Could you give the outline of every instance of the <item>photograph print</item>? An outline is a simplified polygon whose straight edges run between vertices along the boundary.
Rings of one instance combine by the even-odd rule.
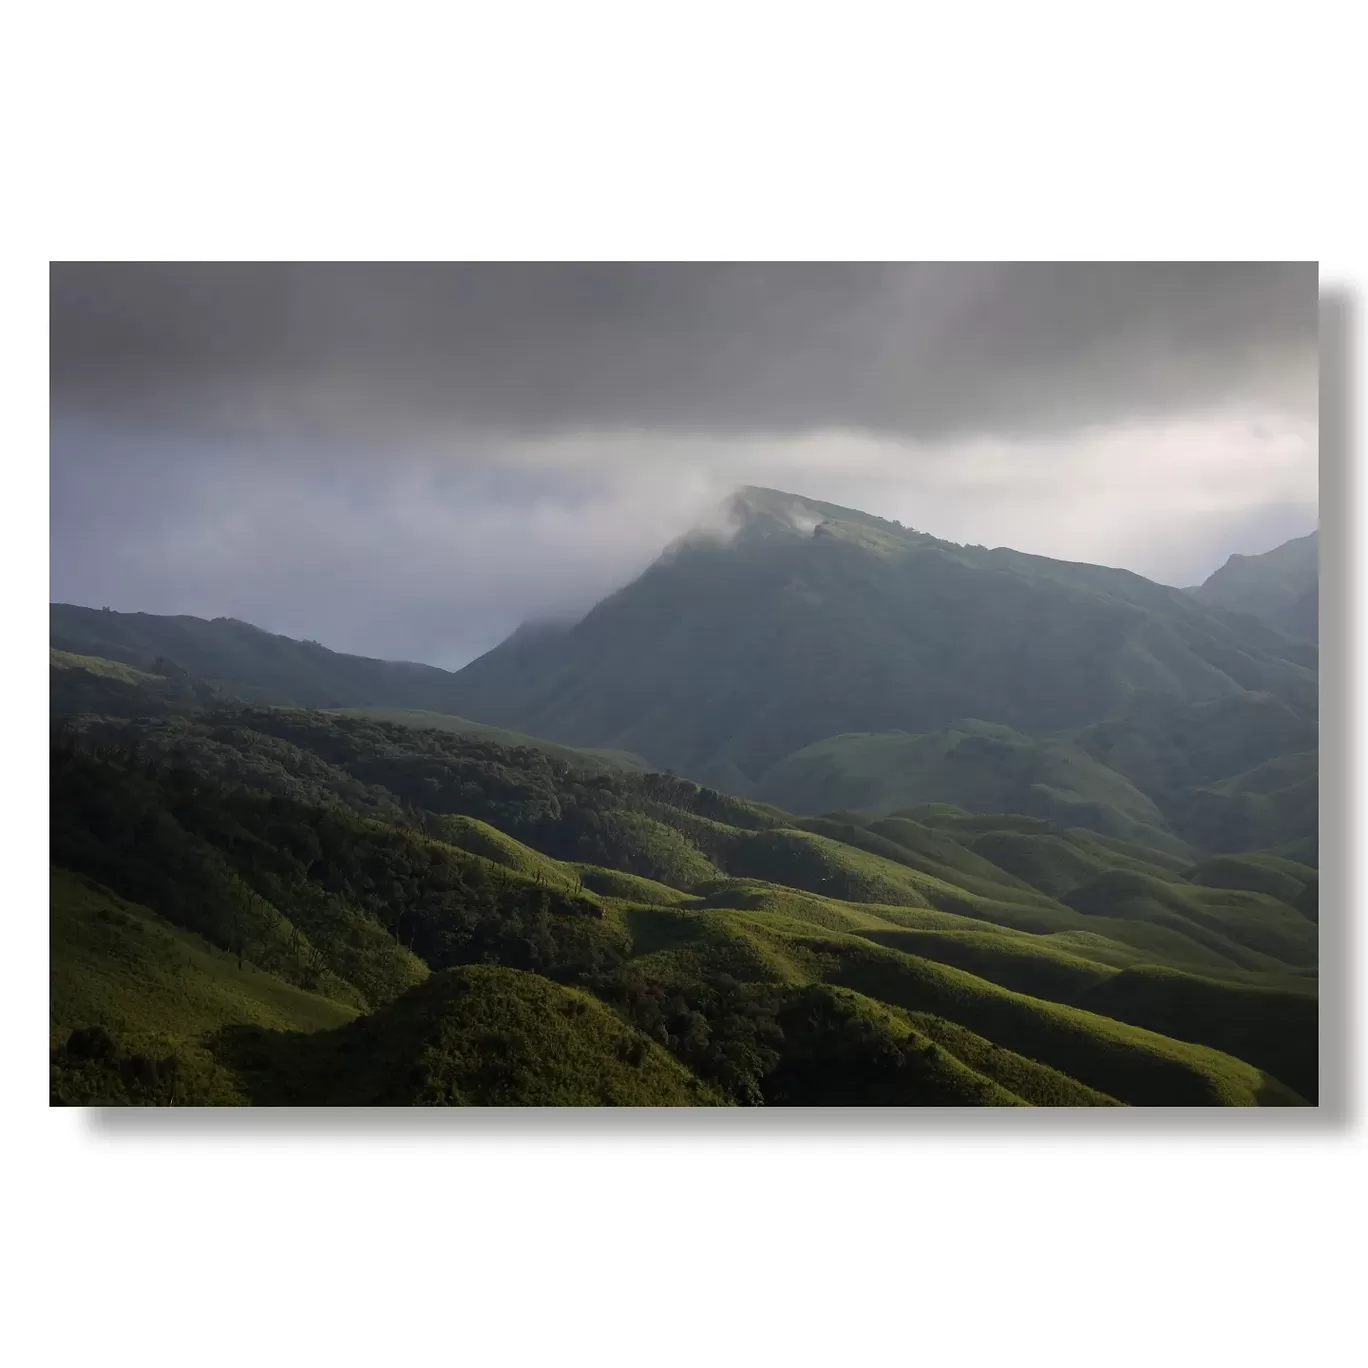
[[[1318,477],[1317,264],[1244,262],[814,263],[52,263],[50,267],[50,1103],[60,1107],[1315,1107],[1318,1103]]]

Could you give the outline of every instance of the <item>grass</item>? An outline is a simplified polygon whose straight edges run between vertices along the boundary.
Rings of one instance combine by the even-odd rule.
[[[50,667],[59,670],[80,670],[101,677],[132,685],[154,681],[161,677],[122,662],[50,648]]]
[[[479,819],[457,815],[449,815],[440,819],[439,827],[441,839],[447,844],[485,858],[495,865],[514,871],[527,878],[538,879],[555,887],[574,888],[578,879],[573,867],[536,851]]]
[[[480,965],[442,971],[378,1014],[338,1029],[308,1036],[239,1026],[222,1033],[217,1047],[238,1069],[254,1101],[272,1105],[685,1106],[720,1103],[723,1099],[663,1050],[589,994],[555,984],[537,975],[499,966]]]
[[[831,937],[773,907],[734,912],[634,909],[627,914],[634,952],[642,971],[662,979],[706,981],[722,972],[742,980],[795,987],[825,983],[910,1014],[909,1022],[969,1067],[1034,1105],[1100,1105],[1118,1101],[1134,1105],[1296,1105],[1315,1092],[1315,998],[1143,969],[1119,971],[1039,944],[1034,938],[930,932],[867,931],[863,945],[852,936]],[[1014,973],[1022,991],[1006,986]],[[969,969],[994,974],[992,982]]]
[[[1127,969],[1098,983],[1075,999],[1081,1007],[1178,1039],[1201,1042],[1265,1069],[1308,1100],[1317,1099],[1319,1079],[1319,1007],[1314,994],[1222,982],[1152,965]]]
[[[176,1102],[536,1105],[675,1105],[724,1102],[886,1105],[1293,1105],[1317,1094],[1316,926],[1304,903],[1315,894],[1316,870],[1283,856],[1251,855],[1190,862],[1026,814],[977,814],[926,804],[882,819],[841,812],[800,823],[672,779],[567,775],[542,755],[471,742],[471,762],[449,740],[402,741],[400,729],[327,721],[337,776],[365,775],[369,799],[388,794],[402,821],[361,814],[335,784],[327,800],[226,786],[195,771],[54,749],[54,839],[74,866],[149,903],[177,924],[61,870],[53,874],[53,1046],[92,1026],[113,1037],[106,1053],[54,1052],[54,1096],[63,1101],[153,1101],[138,1069],[174,1057]],[[499,823],[426,808],[485,781],[499,798],[481,809]],[[251,713],[220,744],[254,734]],[[593,849],[594,864],[567,857]]]
[[[1047,938],[993,931],[898,930],[863,932],[866,938],[876,943],[962,969],[1007,988],[1065,1003],[1116,974],[1110,966],[1067,952]]]
[[[1114,1098],[1080,1083],[1065,1074],[986,1039],[952,1022],[925,1013],[913,1012],[908,1014],[909,1023],[922,1034],[979,1074],[990,1079],[1015,1096],[1035,1107],[1120,1106]]]
[[[602,897],[651,905],[669,906],[697,901],[694,896],[664,883],[600,866],[573,864],[567,867],[573,870],[581,880],[584,888]]]
[[[183,1104],[239,1103],[248,1100],[236,1076],[216,1058],[209,1042],[222,1027],[247,1023],[267,1029],[306,1033],[345,1024],[356,1016],[354,1009],[291,985],[212,946],[192,932],[172,926],[147,908],[125,901],[92,881],[54,868],[51,874],[50,1042],[55,1049],[63,1045],[72,1031],[96,1025],[104,1027],[128,1053],[176,1057],[180,1064],[177,1101]],[[57,1069],[55,1084],[82,1099],[84,1068]],[[89,1077],[83,1085],[96,1087],[102,1080]]]
[[[1274,857],[1236,856],[1212,857],[1188,871],[1186,876],[1189,882],[1212,887],[1261,893],[1295,907],[1309,884],[1318,879],[1315,871],[1290,860],[1278,860]]]
[[[1267,1070],[1302,1096],[1315,1099],[1318,1087],[1318,1005],[1308,985],[1295,986],[1285,978],[1278,984],[1236,983],[1144,963],[1118,967],[1071,952],[1054,937],[1035,937],[986,932],[896,930],[863,932],[867,940],[960,969],[1005,988],[1130,1023],[1178,1040],[1207,1045]]]
[[[788,755],[759,778],[757,792],[772,803],[796,812],[825,812],[837,807],[886,815],[929,800],[945,801],[976,812],[1017,812],[1147,843],[1181,854],[1186,848],[1171,832],[1156,805],[1125,778],[1063,738],[1030,738],[1003,726],[968,719],[932,733],[857,733],[829,737]]]
[[[1011,991],[968,973],[869,944],[860,952],[847,945],[813,941],[809,949],[830,980],[886,1002],[950,1020],[997,1044],[1014,1049],[1086,1085],[1132,1105],[1298,1105],[1304,1101],[1293,1090],[1256,1067],[1208,1047],[1183,1042],[1100,1015]]]
[[[1315,925],[1291,907],[1263,894],[1162,881],[1119,869],[1102,874],[1068,894],[1067,904],[1083,914],[1150,923],[1177,931],[1244,968],[1313,968],[1317,961],[1317,935]]]

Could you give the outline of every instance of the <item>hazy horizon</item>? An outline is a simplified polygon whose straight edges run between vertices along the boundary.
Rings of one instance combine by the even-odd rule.
[[[229,612],[184,613],[174,610],[157,615],[172,616],[190,616],[204,618],[232,618],[280,635],[291,636],[299,640],[313,640],[329,649],[351,654],[370,654],[365,652],[350,651],[308,632],[294,633],[282,631],[265,622],[245,618],[240,614]],[[594,604],[587,604],[583,608],[565,609],[549,608],[539,613],[534,613],[513,624],[485,649],[491,649],[524,624],[562,619],[567,623],[572,623],[582,617]],[[1275,548],[1290,540],[1318,531],[1315,523],[1304,532],[1293,532],[1286,536],[1280,536],[1269,544],[1236,548],[1231,554],[1258,555]],[[92,608],[107,608],[119,612],[153,612],[143,605],[123,605],[111,602],[84,602],[72,599],[63,599],[54,595],[51,601]],[[427,660],[416,657],[378,657],[392,660],[431,665],[455,671],[484,652],[477,651],[464,659],[455,661]],[[609,586],[603,597],[630,582],[633,576]],[[817,497],[798,490],[781,491],[793,495],[799,499],[809,499]],[[1187,585],[1172,584],[1177,588],[1193,587],[1207,577],[1203,575]],[[857,511],[872,513],[878,516],[890,516],[877,509],[861,509]],[[1227,555],[1211,568],[1216,569],[1228,560]],[[934,535],[939,535],[934,528],[918,528]],[[1293,516],[1300,513],[1301,509],[1293,508],[1286,511]],[[733,493],[748,487],[738,485]],[[1025,547],[1011,547],[1016,550],[1031,550]],[[833,502],[828,498],[822,502]]]

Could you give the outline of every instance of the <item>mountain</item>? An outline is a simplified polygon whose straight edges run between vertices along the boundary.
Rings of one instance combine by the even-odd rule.
[[[102,715],[136,717],[163,710],[193,712],[212,705],[257,700],[279,705],[296,705],[321,691],[331,697],[346,691],[354,664],[382,667],[390,663],[343,656],[285,638],[268,638],[283,645],[280,654],[301,645],[328,670],[336,660],[336,676],[320,689],[318,675],[307,676],[303,684],[262,671],[244,681],[209,680],[190,674],[173,661],[133,643],[154,638],[172,642],[177,625],[191,623],[210,637],[224,620],[150,618],[137,624],[137,633],[122,630],[120,619],[147,619],[147,615],[108,614],[100,616],[115,620],[104,631],[105,640],[117,634],[126,644],[125,655],[145,662],[145,668],[110,659],[50,648],[50,698],[54,716]],[[536,748],[578,765],[596,768],[643,770],[650,768],[641,757],[618,751],[574,748],[445,713],[405,706],[365,706],[330,709],[422,728],[434,728],[495,741],[507,746]],[[232,633],[246,624],[232,624],[226,629]],[[251,665],[239,663],[237,669],[251,671]],[[160,624],[173,624],[169,633]],[[407,677],[398,675],[402,688]]]
[[[1315,643],[1318,639],[1318,533],[1314,532],[1259,555],[1247,556],[1234,554],[1200,586],[1187,591],[1200,602],[1215,608],[1252,615],[1296,640]]]
[[[54,1103],[168,1105],[1298,1105],[1317,1096],[1316,871],[1292,859],[1233,855],[1196,863],[1054,822],[926,804],[882,819],[846,813],[806,820],[665,774],[583,769],[541,750],[359,717],[212,701],[196,707],[150,695],[142,716],[63,716],[51,753],[51,1095]]]
[[[798,813],[842,808],[884,815],[924,803],[948,803],[976,812],[1012,812],[1089,829],[1177,854],[1189,853],[1183,839],[1171,830],[1164,814],[1148,794],[1068,737],[1032,738],[996,724],[965,719],[932,733],[860,733],[830,737],[789,754],[765,771],[754,786],[757,798]]]
[[[60,652],[119,662],[163,676],[169,671],[192,675],[224,693],[249,701],[311,707],[357,707],[378,706],[452,711],[451,673],[425,664],[385,661],[334,652],[314,642],[293,640],[234,619],[125,613],[66,604],[50,604],[50,647]]]
[[[1012,812],[1045,819],[1191,858],[1198,852],[1241,852],[1283,847],[1309,865],[1318,863],[1318,728],[1314,713],[1265,694],[1243,692],[1192,705],[1155,692],[1134,694],[1115,717],[1079,730],[1032,738],[995,724],[965,719],[932,733],[857,733],[830,737],[794,752],[767,769],[754,784],[754,797],[799,813],[844,808],[885,815],[915,804],[944,801],[979,813]]]
[[[1314,863],[1316,816],[1316,650],[1259,621],[1125,571],[949,543],[874,516],[773,490],[745,489],[728,502],[718,531],[681,538],[644,574],[573,624],[528,625],[459,673],[344,655],[226,619],[167,618],[52,605],[53,695],[56,710],[137,716],[152,703],[184,710],[227,700],[337,709],[539,749],[572,763],[612,769],[669,768],[724,790],[802,813],[852,809],[885,815],[924,801],[947,801],[977,812],[1009,811],[1085,828],[1186,858],[1278,847]],[[1305,561],[1306,546],[1295,542],[1278,563]]]
[[[1121,570],[946,542],[880,518],[778,491],[746,488],[726,508],[731,535],[699,534],[680,540],[638,579],[601,602],[574,626],[520,633],[455,674],[450,694],[453,712],[576,745],[620,748],[735,793],[754,793],[783,757],[841,734],[930,733],[971,718],[1037,737],[1103,722],[1146,693],[1189,705],[1260,691],[1306,712],[1315,708],[1316,679],[1309,651],[1263,623]]]

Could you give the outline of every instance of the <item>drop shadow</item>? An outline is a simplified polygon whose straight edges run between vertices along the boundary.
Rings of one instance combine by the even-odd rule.
[[[1319,314],[1320,582],[1320,763],[1319,786],[1320,840],[1320,1112],[1329,1126],[1344,1130],[1359,1115],[1354,1058],[1357,1003],[1351,977],[1357,931],[1354,913],[1362,904],[1351,852],[1354,833],[1359,830],[1356,791],[1351,770],[1357,731],[1353,700],[1360,695],[1361,681],[1354,679],[1356,610],[1355,537],[1351,521],[1355,493],[1353,383],[1357,323],[1362,314],[1355,292],[1337,284],[1321,293]]]
[[[180,1142],[200,1136],[215,1142],[228,1137],[287,1136],[349,1140],[402,1134],[413,1139],[546,1136],[612,1138],[659,1137],[780,1142],[790,1138],[957,1134],[983,1138],[1047,1136],[1077,1140],[1136,1134],[1210,1136],[1251,1141],[1308,1137],[1328,1131],[1324,1108],[1258,1109],[1191,1108],[1005,1109],[874,1108],[656,1109],[567,1108],[481,1109],[263,1107],[211,1109],[91,1108],[87,1114],[87,1127],[98,1139],[145,1141],[156,1137]]]

